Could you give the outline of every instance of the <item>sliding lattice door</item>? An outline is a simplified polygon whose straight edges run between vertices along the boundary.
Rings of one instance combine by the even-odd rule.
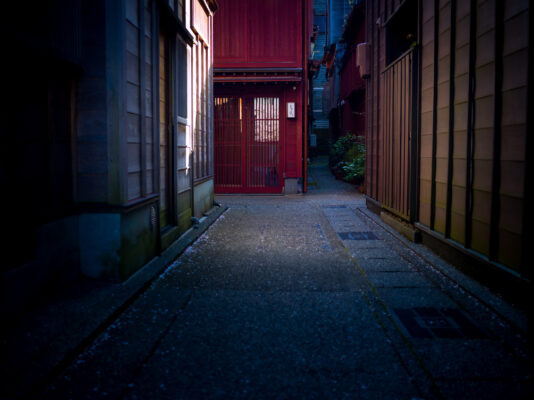
[[[282,189],[280,161],[280,97],[258,97],[236,96],[234,97],[215,97],[215,190],[219,193],[280,193]]]

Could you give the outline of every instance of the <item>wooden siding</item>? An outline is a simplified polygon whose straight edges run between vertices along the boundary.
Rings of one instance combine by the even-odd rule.
[[[380,150],[382,163],[380,167],[384,174],[384,180],[381,185],[383,191],[380,200],[384,207],[406,219],[410,219],[410,197],[409,193],[410,162],[410,150],[412,122],[411,118],[413,99],[412,87],[413,83],[413,76],[414,50],[412,49],[388,66],[382,73],[381,80],[383,84],[382,112],[382,128],[383,146]]]
[[[527,205],[524,191],[526,179],[527,134],[528,130],[527,121],[528,116],[527,97],[528,74],[527,67],[532,68],[528,47],[529,28],[529,12],[532,16],[532,10],[528,10],[529,2],[525,1],[505,1],[503,5],[504,10],[503,19],[502,70],[502,105],[500,167],[500,183],[498,201],[499,222],[498,227],[498,250],[495,256],[498,261],[517,269],[521,262],[521,254],[527,254],[528,249],[521,247],[521,236],[526,236],[527,225],[523,223]],[[523,269],[522,273],[530,274]]]
[[[420,0],[419,49],[420,60],[418,126],[419,152],[415,168],[419,168],[416,185],[417,212],[411,218],[446,238],[451,239],[487,259],[521,274],[528,274],[521,266],[521,258],[526,250],[521,247],[524,233],[526,155],[528,110],[527,106],[528,74],[529,2],[525,0],[506,1],[500,0]],[[367,164],[366,190],[369,196],[383,204],[387,203],[384,183],[389,180],[384,152],[386,123],[390,123],[383,98],[387,92],[387,84],[379,74],[385,67],[385,26],[368,23],[367,40],[372,44],[371,77],[368,81]],[[368,2],[366,13],[368,21],[388,21],[398,2],[382,1]]]
[[[466,193],[467,139],[467,125],[469,90],[469,62],[470,36],[469,31],[470,17],[469,2],[457,2],[456,9],[456,15],[451,17],[456,21],[456,27],[454,32],[455,40],[453,44],[455,51],[454,57],[455,61],[453,68],[454,78],[454,98],[452,102],[454,106],[454,122],[452,126],[453,143],[452,165],[451,189],[450,237],[454,240],[461,243],[465,242]]]
[[[215,68],[250,67],[302,67],[302,0],[268,0],[264,1],[248,0],[222,0],[218,2],[219,6],[214,23]]]
[[[353,91],[365,89],[365,81],[361,78],[359,70],[356,64],[356,46],[349,50],[350,54],[346,63],[343,67],[340,72],[340,99],[346,99],[350,96]]]
[[[423,15],[433,15],[438,22],[437,42],[423,21],[423,52],[437,43],[437,103],[429,112],[436,113],[433,135],[434,153],[430,152],[423,138],[421,149],[421,187],[431,191],[431,196],[421,197],[420,220],[432,229],[463,244],[492,260],[518,271],[520,266],[526,135],[527,97],[527,69],[528,1],[505,2],[490,0],[469,2],[441,1],[435,11],[431,2],[423,2]],[[422,98],[433,76],[423,73]],[[436,60],[428,57],[429,66],[436,67]],[[449,64],[452,57],[455,65]]]
[[[426,225],[430,225],[432,181],[433,142],[434,118],[434,98],[436,89],[434,83],[435,68],[434,63],[434,42],[435,30],[437,29],[434,10],[431,6],[427,5],[422,12],[422,36],[419,41],[421,45],[421,76],[420,97],[420,154],[419,213],[419,220]]]
[[[270,97],[266,93],[273,90],[280,90],[280,165],[282,169],[279,173],[281,178],[303,178],[303,129],[306,129],[305,113],[308,94],[306,85],[307,75],[302,63],[307,57],[311,25],[303,26],[303,14],[311,19],[311,2],[302,0],[292,1],[269,0],[260,2],[251,0],[242,1],[230,0],[218,1],[219,7],[214,23],[214,68],[227,69],[235,68],[241,76],[226,75],[224,82],[218,81],[216,89],[216,97],[241,96]],[[286,102],[294,102],[297,110],[295,118],[285,118]],[[276,68],[298,69],[291,72],[291,76],[285,76]],[[239,86],[235,85],[235,81],[240,82]],[[215,71],[223,75],[223,71]],[[251,83],[242,84],[246,80]]]
[[[160,214],[160,225],[162,228],[168,224],[171,219],[167,214],[170,209],[170,192],[173,188],[170,184],[170,165],[173,161],[170,150],[170,123],[169,118],[170,96],[169,45],[164,31],[160,30],[159,35],[159,132],[159,188],[160,196],[159,200]]]
[[[192,27],[195,32],[200,36],[203,42],[209,45],[209,15],[200,1],[196,0],[193,3],[193,11],[192,20],[193,22]]]
[[[127,0],[125,6],[125,36],[126,40],[125,61],[126,68],[125,99],[126,113],[125,120],[125,126],[127,146],[126,156],[127,160],[127,196],[128,202],[154,193],[154,155],[153,102],[153,79],[154,75],[153,66],[153,6],[151,0]]]
[[[188,86],[191,81],[189,67],[191,57],[190,54],[191,50],[183,41],[177,40],[177,58],[178,68],[177,75],[178,95],[177,103],[178,112],[177,135],[177,176],[178,194],[190,189],[191,185],[190,173],[191,169],[190,161],[191,153],[191,129],[188,117],[188,108],[190,107],[188,94],[190,93]],[[182,206],[179,203],[178,208]]]
[[[204,179],[213,176],[213,149],[212,139],[210,132],[212,124],[212,88],[211,84],[212,80],[210,67],[211,63],[210,47],[199,39],[199,41],[193,52],[194,66],[195,103],[194,108],[195,116],[193,146],[194,144],[194,175],[195,179]]]
[[[367,132],[366,137],[367,154],[366,167],[366,193],[379,202],[390,211],[408,220],[414,219],[412,207],[415,199],[412,193],[413,185],[410,180],[414,170],[412,160],[414,139],[412,135],[414,126],[413,115],[415,97],[417,93],[413,91],[414,79],[420,52],[418,48],[407,51],[395,61],[386,64],[386,23],[398,9],[402,2],[382,1],[368,3],[366,9],[366,19],[376,23],[366,23],[367,41],[371,46],[371,77],[367,80],[366,105]]]

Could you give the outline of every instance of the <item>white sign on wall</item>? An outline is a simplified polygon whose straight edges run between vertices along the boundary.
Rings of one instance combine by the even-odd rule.
[[[295,118],[296,114],[295,110],[296,106],[295,107],[295,102],[288,102],[287,105],[287,118]]]

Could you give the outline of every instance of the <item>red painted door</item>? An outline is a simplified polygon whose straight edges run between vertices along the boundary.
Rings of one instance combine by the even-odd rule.
[[[283,186],[281,164],[281,142],[282,130],[280,114],[281,110],[281,96],[269,93],[262,95],[235,95],[215,97],[215,193],[281,193]]]

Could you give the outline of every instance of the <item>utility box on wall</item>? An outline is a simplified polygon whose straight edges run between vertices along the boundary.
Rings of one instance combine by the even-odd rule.
[[[360,76],[363,78],[368,78],[370,75],[370,45],[367,43],[361,43],[357,45],[356,52],[357,52],[356,57],[356,67],[359,68]]]

